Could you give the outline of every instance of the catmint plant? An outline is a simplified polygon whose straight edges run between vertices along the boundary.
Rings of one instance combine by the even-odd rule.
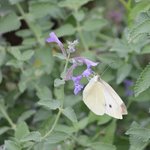
[[[71,57],[70,55],[76,51],[76,47],[78,43],[78,40],[74,40],[73,42],[67,41],[67,45],[68,44],[66,51],[61,41],[58,38],[54,32],[51,32],[50,35],[50,37],[45,40],[49,43],[53,43],[51,42],[57,43],[57,44],[61,50],[64,57],[65,57],[66,63],[63,74],[64,73],[65,74],[63,78],[61,79],[65,81],[72,80],[74,84],[74,94],[76,95],[83,89],[84,85],[82,85],[80,81],[81,81],[83,77],[89,78],[92,73],[94,73],[92,69],[92,67],[99,65],[98,64],[98,62],[94,62],[84,57],[79,57],[81,56],[75,57]],[[81,66],[84,65],[86,66],[86,69],[80,74],[76,76],[74,76],[73,71],[79,66]],[[71,67],[68,68],[68,62],[72,63],[71,64]]]

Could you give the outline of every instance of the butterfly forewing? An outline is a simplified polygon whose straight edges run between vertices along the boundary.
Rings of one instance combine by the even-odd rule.
[[[83,92],[83,100],[84,102],[90,110],[94,113],[98,115],[103,115],[105,112],[105,99],[103,91],[103,87],[101,86],[100,82],[98,82],[96,78],[92,78],[88,84],[86,86]]]

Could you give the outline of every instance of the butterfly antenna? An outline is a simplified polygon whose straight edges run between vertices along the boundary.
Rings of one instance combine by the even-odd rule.
[[[106,69],[102,72],[101,77],[103,76],[106,71],[110,68],[110,65],[108,63]],[[114,63],[113,61],[112,64]]]

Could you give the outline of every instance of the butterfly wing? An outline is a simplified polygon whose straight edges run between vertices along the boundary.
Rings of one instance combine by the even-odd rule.
[[[105,98],[105,113],[113,117],[118,119],[122,119],[122,115],[123,115],[127,114],[127,110],[125,105],[124,103],[119,96],[113,89],[110,85],[101,79],[100,83],[103,85],[104,94]]]
[[[83,92],[83,100],[87,107],[94,113],[98,115],[103,115],[105,112],[105,98],[103,92],[103,87],[102,87],[100,82],[95,79],[97,77],[93,77],[95,78],[92,78],[88,84],[86,86]]]

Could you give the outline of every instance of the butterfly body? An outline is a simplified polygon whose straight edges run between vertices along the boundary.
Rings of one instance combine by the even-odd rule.
[[[94,113],[98,115],[102,115],[106,114],[113,117],[118,119],[122,119],[122,115],[128,114],[127,113],[126,107],[125,105],[121,98],[119,96],[113,89],[110,85],[100,78],[101,77],[97,75],[93,77],[86,86],[83,92],[83,100],[84,102],[90,110]]]

